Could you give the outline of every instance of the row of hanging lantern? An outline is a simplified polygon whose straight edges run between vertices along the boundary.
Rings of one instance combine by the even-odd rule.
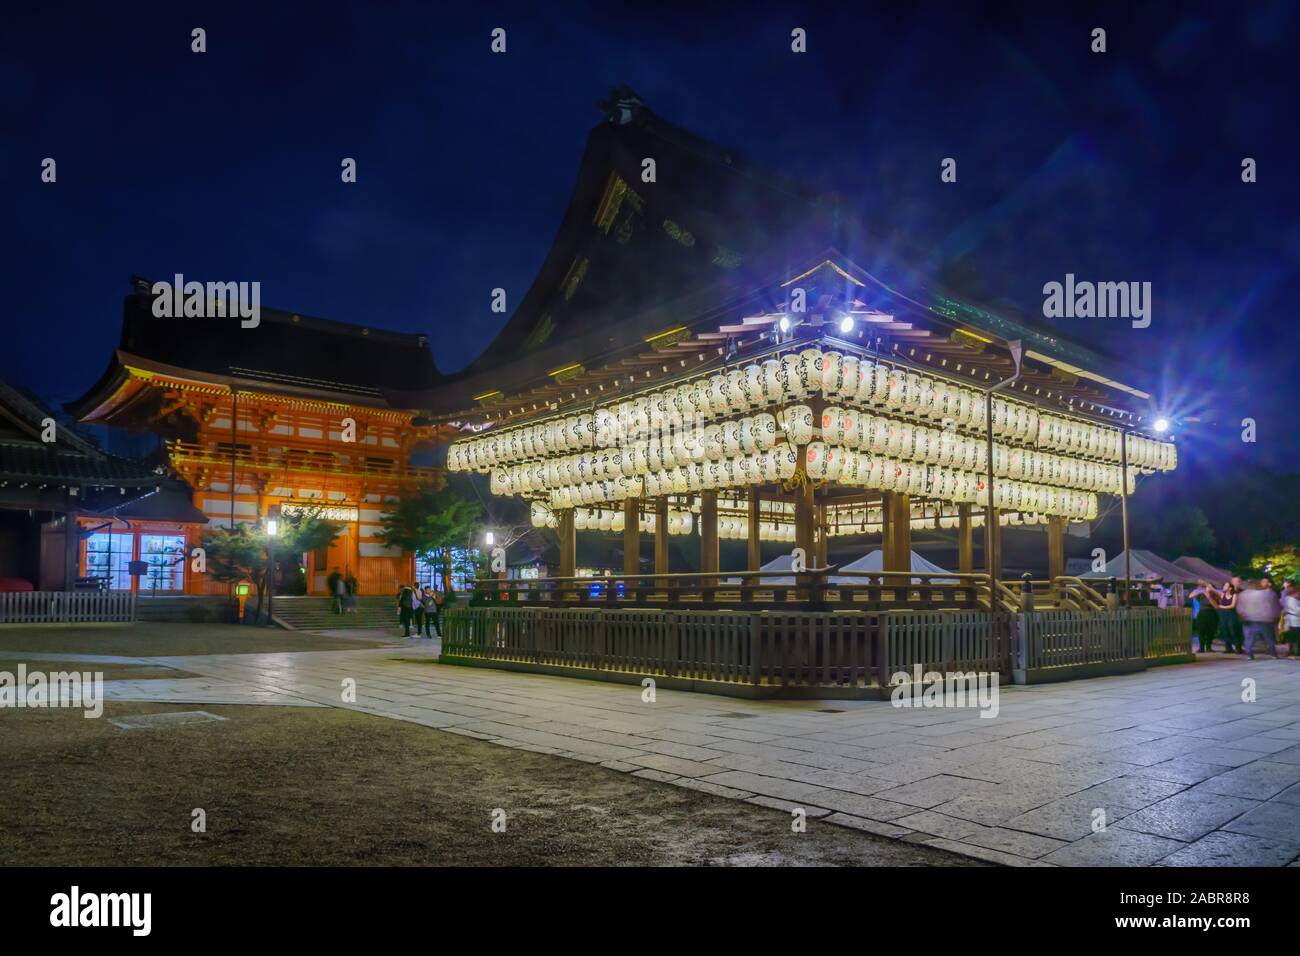
[[[812,480],[834,480],[844,485],[925,496],[947,502],[986,504],[984,474],[853,452],[815,442],[805,447],[806,472]],[[639,498],[654,498],[759,483],[765,479],[749,457],[690,464],[636,477],[584,482],[552,488],[545,492],[551,509],[562,509]],[[1034,511],[1080,519],[1096,517],[1097,497],[1093,492],[1004,478],[995,482],[994,503],[995,508]],[[786,480],[794,475],[796,452],[783,444],[789,451],[780,456],[777,475]],[[526,493],[494,480],[493,491],[498,494]]]
[[[821,420],[821,441],[815,440],[814,416],[809,406],[792,406],[775,415],[755,416],[767,420],[760,428],[747,419],[670,433],[664,444],[643,444],[627,449],[601,449],[549,460],[493,468],[490,472],[490,490],[497,495],[552,494],[562,488],[592,484],[600,487],[589,501],[579,494],[578,504],[717,488],[734,488],[791,479],[798,468],[797,446],[804,446],[810,476],[815,479],[860,483],[867,487],[891,489],[868,479],[854,482],[858,462],[865,456],[942,466],[952,471],[987,473],[987,447],[983,441],[951,432],[860,413],[839,407],[826,408]],[[1000,444],[994,446],[994,475],[1053,487],[1119,494],[1121,467]],[[1137,468],[1130,468],[1128,492],[1135,491]],[[790,440],[776,444],[778,431]]]
[[[602,448],[625,448],[692,425],[802,400],[817,393],[834,402],[938,422],[947,428],[983,430],[987,408],[981,391],[883,362],[810,348],[663,389],[594,410],[505,429],[451,445],[447,466],[454,471],[486,471],[492,467]],[[1029,405],[995,397],[993,404],[993,434],[1013,442],[1034,443],[1038,448],[1072,453],[1115,462],[1120,461],[1119,431],[1045,412]],[[1127,456],[1132,467],[1171,471],[1177,464],[1174,444],[1131,434]],[[765,413],[736,423],[748,422],[752,434],[738,432],[736,442],[762,450],[762,435],[774,435],[773,424]]]
[[[827,532],[831,537],[882,533],[883,513],[879,507],[839,506],[827,513]],[[626,516],[621,510],[574,508],[575,530],[623,533]],[[914,504],[911,509],[910,525],[914,530],[947,529],[957,528],[960,519],[955,509],[937,507],[931,504]],[[792,513],[782,506],[777,512],[767,511],[759,520],[759,539],[763,541],[793,542],[796,534]],[[691,515],[700,511],[700,500],[695,498],[688,508],[671,508],[668,512],[668,529],[671,537],[692,534],[695,520]],[[718,517],[718,536],[724,540],[748,540],[748,518],[724,513]],[[1047,523],[1048,515],[1029,512],[1007,512],[1000,515],[1001,525],[1027,526]],[[544,503],[534,502],[530,511],[534,527],[556,527],[556,515]],[[656,526],[655,513],[644,513],[637,518],[640,532],[653,534]],[[980,528],[983,524],[984,514],[975,511],[970,517],[972,528]],[[720,506],[739,506],[737,502],[720,502]]]

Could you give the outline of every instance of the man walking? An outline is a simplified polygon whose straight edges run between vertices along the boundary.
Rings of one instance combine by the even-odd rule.
[[[410,637],[410,631],[413,618],[414,590],[410,585],[403,584],[397,593],[396,597],[399,614],[400,625],[404,631],[404,637]]]
[[[331,598],[331,604],[332,614],[343,614],[343,604],[344,586],[343,577],[337,565],[332,570],[327,579],[327,588]]]
[[[1258,637],[1263,637],[1273,658],[1278,658],[1276,643],[1276,627],[1281,615],[1281,603],[1267,578],[1250,582],[1238,596],[1237,611],[1242,623],[1245,646],[1249,659],[1253,660],[1255,642]]]
[[[422,637],[424,633],[425,626],[424,591],[417,581],[412,585],[413,591],[413,605],[412,609],[415,626],[415,633],[417,638]]]
[[[424,622],[423,636],[432,640],[433,635],[430,631],[437,631],[439,639],[441,637],[440,622],[437,617],[439,608],[437,594],[433,587],[424,589],[422,599]]]

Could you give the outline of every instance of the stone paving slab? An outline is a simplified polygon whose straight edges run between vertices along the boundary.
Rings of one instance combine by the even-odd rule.
[[[435,664],[436,647],[426,644],[350,650],[139,659],[203,675],[196,679],[111,682],[113,699],[282,704],[341,707],[416,723],[509,747],[563,756],[655,781],[785,810],[801,808],[824,822],[943,848],[1007,865],[1290,865],[1300,859],[1300,661],[1214,659],[1109,678],[1001,689],[999,717],[983,719],[977,709],[899,708],[879,701],[756,701],[658,689],[654,704],[641,700],[641,687]],[[1240,700],[1244,677],[1256,680],[1256,701]],[[1097,809],[1105,810],[1105,831],[1092,832]],[[356,701],[343,700],[345,682],[355,682]]]

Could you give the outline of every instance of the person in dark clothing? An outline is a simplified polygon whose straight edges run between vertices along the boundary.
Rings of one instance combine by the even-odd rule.
[[[396,597],[399,614],[399,622],[404,631],[404,637],[410,637],[410,631],[413,618],[414,592],[412,586],[403,584],[397,593]]]
[[[1211,591],[1211,600],[1218,613],[1218,633],[1225,646],[1225,653],[1244,653],[1244,632],[1237,611],[1237,600],[1242,587],[1240,578],[1234,577],[1216,597]]]
[[[350,573],[344,578],[344,586],[345,592],[344,599],[345,613],[356,614],[358,581],[355,576]]]
[[[327,579],[327,589],[331,599],[331,608],[333,613],[342,615],[344,590],[343,577],[338,567],[332,569]]]
[[[412,609],[415,628],[415,633],[417,637],[423,637],[425,626],[424,595],[424,591],[417,581],[412,585],[413,591],[413,605]]]
[[[1218,630],[1218,612],[1210,601],[1209,595],[1210,585],[1205,581],[1198,581],[1197,588],[1191,593],[1194,607],[1193,630],[1199,645],[1199,652],[1206,653],[1211,652],[1213,642]]]
[[[424,619],[424,629],[423,636],[432,640],[433,635],[430,631],[436,631],[439,638],[441,638],[441,629],[439,617],[439,605],[440,597],[434,588],[430,587],[423,590],[422,600]]]

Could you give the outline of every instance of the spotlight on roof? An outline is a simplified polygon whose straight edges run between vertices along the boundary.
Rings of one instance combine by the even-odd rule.
[[[790,328],[790,322],[788,316],[782,315],[778,323],[778,327],[782,333],[788,332]]]
[[[854,326],[854,321],[852,317],[846,315],[840,319],[839,330],[843,335],[851,332]]]
[[[1167,419],[1163,417],[1159,417],[1154,423],[1154,430],[1159,433],[1163,433],[1167,431],[1169,427],[1169,423]]]

